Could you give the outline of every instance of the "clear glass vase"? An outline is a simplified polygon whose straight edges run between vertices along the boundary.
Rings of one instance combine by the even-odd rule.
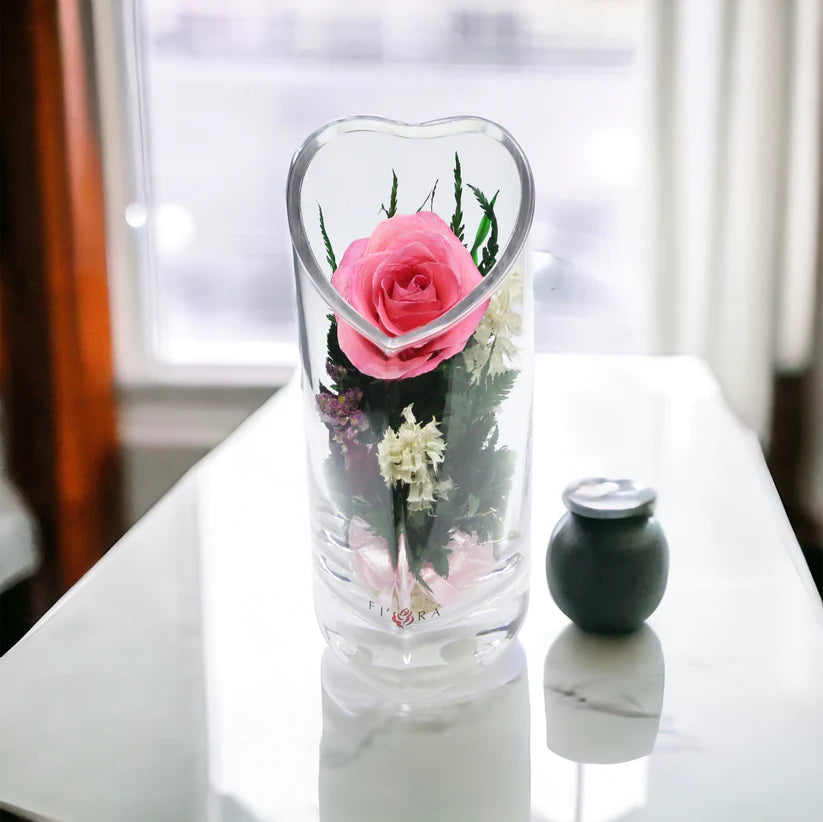
[[[524,255],[534,207],[533,179],[523,151],[505,129],[481,118],[461,117],[414,126],[366,116],[332,122],[307,139],[292,162],[287,189],[287,206],[295,263],[309,469],[316,612],[327,643],[363,677],[378,687],[409,696],[447,686],[469,669],[487,662],[515,636],[527,609],[528,589],[533,347],[532,289]]]

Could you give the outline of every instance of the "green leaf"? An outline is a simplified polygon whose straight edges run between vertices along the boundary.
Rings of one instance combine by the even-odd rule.
[[[454,186],[455,209],[451,220],[450,229],[462,243],[464,239],[464,231],[462,205],[462,188],[463,188],[461,167],[458,154],[455,151]]]
[[[380,211],[385,212],[387,219],[395,216],[397,209],[397,202],[398,182],[396,174],[393,168],[392,173],[392,185],[390,195],[390,202],[388,210],[382,202],[381,204]]]
[[[430,210],[433,211],[433,206],[436,189],[438,184],[439,180],[436,180],[432,188],[426,198],[421,205],[416,211],[415,213],[419,213],[429,202],[431,203]]]
[[[510,394],[519,375],[519,371],[510,369],[488,377],[472,390],[471,403],[475,412],[480,413],[491,411],[501,404]]]
[[[416,530],[420,530],[424,528],[429,515],[427,511],[423,510],[418,510],[414,511],[409,511],[405,517],[407,526]]]
[[[486,214],[488,206],[493,205],[496,199],[497,194],[490,204],[489,204],[484,194],[478,189],[470,185],[469,188],[473,191],[481,206],[483,214],[476,233],[475,239],[470,252],[477,265],[477,254],[489,233],[491,226],[491,221]]]
[[[449,574],[449,551],[443,547],[439,546],[431,546],[427,555],[426,560],[432,564],[436,573],[443,578],[447,578]]]
[[[326,231],[322,209],[318,203],[320,228],[326,252],[326,259],[330,266],[333,273],[336,271],[337,265],[331,242]]]
[[[498,251],[498,225],[496,216],[494,212],[494,207],[499,191],[494,196],[490,202],[480,189],[469,184],[470,188],[474,194],[483,212],[483,217],[480,222],[471,252],[472,257],[481,274],[485,276],[493,267]],[[478,262],[477,253],[488,235],[487,246],[483,249],[482,260]]]
[[[422,577],[418,575],[417,577],[417,581],[425,590],[431,594],[434,594],[430,586]]]
[[[468,496],[466,514],[467,517],[473,517],[476,513],[478,509],[480,502],[480,498],[475,494],[470,492]]]

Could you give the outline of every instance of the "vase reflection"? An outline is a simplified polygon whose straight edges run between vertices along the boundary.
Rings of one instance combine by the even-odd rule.
[[[516,642],[501,658],[474,677],[432,699],[411,704],[397,703],[365,685],[330,651],[324,655],[322,669],[323,734],[320,751],[319,801],[321,822],[362,822],[367,819],[416,820],[452,822],[457,818],[483,822],[526,822],[530,817],[529,703],[525,653]]]
[[[632,634],[614,637],[588,634],[570,624],[552,644],[545,661],[544,680],[547,744],[552,751],[566,759],[581,763],[613,764],[637,759],[652,753],[659,726],[664,691],[665,669],[661,645],[654,631],[646,624]]]

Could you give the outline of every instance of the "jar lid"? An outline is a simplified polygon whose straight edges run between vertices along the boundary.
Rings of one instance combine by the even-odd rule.
[[[585,517],[599,519],[618,519],[636,516],[652,516],[657,495],[652,488],[628,479],[614,479],[597,477],[583,479],[573,482],[563,491],[562,498],[565,505],[572,513]]]

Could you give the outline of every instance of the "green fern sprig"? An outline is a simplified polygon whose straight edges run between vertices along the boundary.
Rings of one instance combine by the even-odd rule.
[[[436,190],[439,180],[438,178],[435,182],[432,188],[426,198],[421,205],[416,211],[415,213],[420,213],[426,205],[430,203],[430,210],[433,211],[433,207]]]
[[[494,265],[499,248],[498,243],[498,225],[496,216],[494,212],[494,208],[499,191],[495,193],[490,202],[479,188],[469,184],[468,186],[474,194],[483,212],[483,217],[480,222],[471,252],[472,257],[481,274],[485,276]],[[482,252],[482,259],[478,262],[478,251],[488,235],[488,240]]]
[[[390,202],[388,210],[382,202],[379,211],[385,212],[387,218],[392,218],[396,213],[397,207],[398,180],[394,168],[392,171],[392,185],[390,195]]]
[[[333,274],[336,271],[337,265],[333,249],[325,227],[322,209],[318,204],[319,214],[320,229],[326,252],[326,257],[327,261],[330,266]]]
[[[462,205],[462,193],[463,187],[461,166],[457,152],[455,152],[454,186],[455,209],[450,226],[452,231],[462,243],[464,239],[464,231]]]

